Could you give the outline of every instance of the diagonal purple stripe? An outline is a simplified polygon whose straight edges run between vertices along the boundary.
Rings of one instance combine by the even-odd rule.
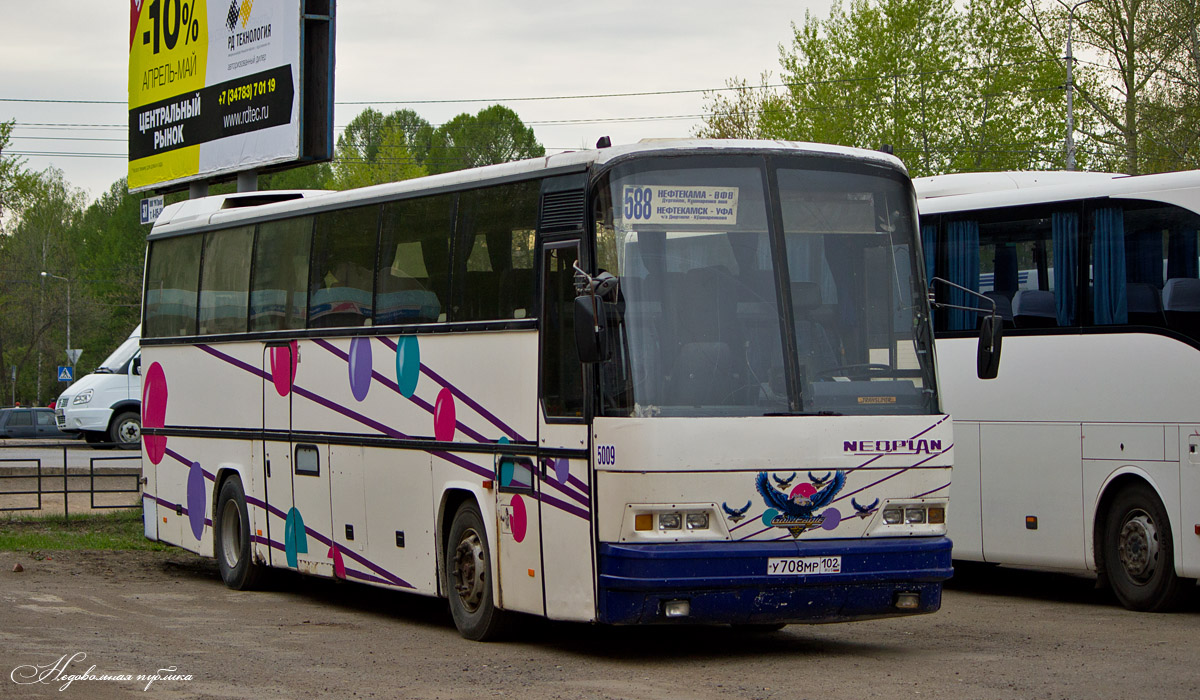
[[[387,436],[402,439],[410,438],[409,436],[299,386],[293,385],[292,392],[370,427]],[[494,478],[494,470],[484,468],[444,451],[427,450],[427,452],[466,469],[486,478]],[[208,346],[199,345],[199,347],[215,357],[262,377],[270,379],[269,374]],[[174,452],[168,449],[172,457],[190,466],[190,462]],[[556,484],[552,484],[560,491],[578,500],[580,498]],[[480,407],[475,410],[485,417],[495,418]],[[579,510],[569,506],[565,511],[577,515]],[[468,405],[479,406],[467,398]],[[554,503],[564,503],[554,498]],[[395,345],[385,342],[394,349]]]
[[[921,494],[913,497],[915,498],[921,498],[937,492],[950,487],[950,482],[944,485],[931,490]]]
[[[491,442],[484,436],[456,419],[456,428],[465,435],[478,442],[485,443]],[[345,361],[349,362],[349,355],[329,342],[322,339],[315,339],[314,342],[336,356]],[[380,373],[372,370],[372,378],[385,386],[395,393],[400,394],[400,390],[397,384]],[[415,395],[406,398],[420,408],[433,415],[435,407]]]
[[[589,511],[575,506],[543,493],[539,497],[539,501],[568,513],[582,518],[586,520],[589,519]]]
[[[526,441],[521,435],[497,417],[424,364],[422,363],[420,367],[421,372],[425,374],[442,386],[450,390],[452,394],[514,440],[522,442]],[[397,348],[396,343],[389,338],[380,336],[378,340],[393,351]]]

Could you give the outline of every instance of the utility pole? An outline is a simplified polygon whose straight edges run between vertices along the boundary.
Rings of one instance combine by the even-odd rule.
[[[1066,93],[1067,103],[1065,144],[1066,162],[1065,170],[1070,171],[1075,171],[1075,156],[1076,152],[1073,134],[1074,129],[1073,106],[1074,83],[1073,78],[1073,67],[1074,61],[1072,49],[1072,37],[1073,23],[1076,9],[1094,0],[1081,0],[1069,8],[1062,0],[1058,0],[1059,4],[1069,10],[1066,41]]]

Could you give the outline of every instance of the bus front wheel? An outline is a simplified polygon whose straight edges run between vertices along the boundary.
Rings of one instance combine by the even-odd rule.
[[[1104,527],[1103,548],[1104,571],[1114,593],[1123,606],[1131,610],[1157,612],[1169,610],[1179,603],[1186,592],[1182,580],[1175,574],[1174,565],[1173,539],[1168,516],[1159,498],[1147,484],[1139,483],[1124,488],[1116,495],[1107,511]]]
[[[447,540],[446,557],[449,606],[456,626],[463,637],[478,641],[486,641],[497,638],[505,627],[506,615],[494,605],[490,551],[480,511],[474,501],[467,501],[458,508],[452,523]]]
[[[229,588],[237,590],[250,590],[257,587],[264,571],[264,566],[254,563],[250,543],[250,528],[243,486],[238,476],[232,476],[223,482],[220,490],[213,524],[214,530],[214,554],[217,559],[222,579]]]

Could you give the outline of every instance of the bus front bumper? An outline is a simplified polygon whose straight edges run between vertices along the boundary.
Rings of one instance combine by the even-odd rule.
[[[940,608],[942,583],[952,575],[951,541],[946,536],[852,540],[824,540],[773,542],[728,542],[693,544],[599,544],[599,621],[611,624],[682,623],[764,624],[837,622],[936,612]],[[789,562],[829,560],[840,556],[838,572],[769,575],[769,562],[776,561],[775,569],[800,566]]]

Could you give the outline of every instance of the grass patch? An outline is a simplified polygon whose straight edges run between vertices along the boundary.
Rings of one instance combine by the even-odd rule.
[[[116,510],[110,513],[72,515],[65,523],[61,514],[52,516],[14,516],[0,520],[0,551],[97,550],[142,550],[165,551],[169,546],[145,539],[141,508]]]

